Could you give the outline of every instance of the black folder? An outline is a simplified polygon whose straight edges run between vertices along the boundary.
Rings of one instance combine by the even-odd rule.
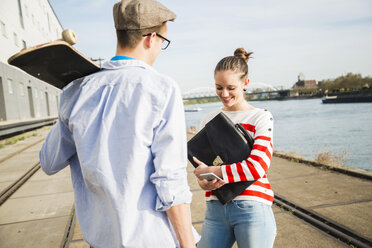
[[[188,150],[188,158],[195,168],[199,165],[193,161],[193,157],[195,157],[209,166],[218,166],[240,162],[248,158],[251,152],[253,146],[254,140],[247,131],[241,124],[234,124],[222,111],[203,127],[192,139],[190,139],[187,144]],[[234,183],[228,183],[218,189],[213,191],[214,193],[222,204],[226,204],[233,200],[238,195],[244,191],[247,187],[257,180],[252,181],[245,181]]]

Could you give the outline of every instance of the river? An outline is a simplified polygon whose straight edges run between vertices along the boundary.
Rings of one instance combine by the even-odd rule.
[[[319,153],[328,153],[338,158],[340,163],[352,167],[372,171],[372,103],[325,104],[322,104],[321,99],[308,99],[306,100],[268,101],[260,101],[248,102],[254,106],[260,108],[268,109],[274,116],[274,149],[277,150],[291,153],[295,153],[309,159],[315,159]],[[194,126],[198,129],[200,120],[206,113],[222,107],[222,103],[218,102],[185,106],[185,109],[198,107],[203,109],[197,112],[185,112],[187,127]]]

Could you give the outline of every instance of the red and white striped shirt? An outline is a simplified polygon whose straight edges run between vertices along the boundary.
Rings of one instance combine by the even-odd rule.
[[[256,182],[248,187],[238,196],[233,200],[252,200],[261,202],[271,206],[275,195],[274,194],[271,188],[270,184],[266,175],[269,168],[273,151],[273,115],[268,111],[263,109],[255,108],[251,110],[241,111],[226,111],[220,110],[209,113],[201,120],[201,128],[205,127],[205,124],[214,118],[218,113],[222,112],[228,116],[233,122],[242,124],[254,139],[254,144],[251,153],[247,159],[233,164],[225,165],[221,166],[224,181],[227,183],[231,183],[235,182],[257,180]],[[207,200],[217,200],[217,198],[212,191],[207,191],[205,195]]]

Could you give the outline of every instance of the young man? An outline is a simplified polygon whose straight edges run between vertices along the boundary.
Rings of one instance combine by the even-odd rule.
[[[167,22],[175,19],[175,14],[155,0],[123,0],[114,5],[114,19],[118,40],[116,56],[104,64],[102,71],[74,81],[64,88],[61,97],[58,122],[50,132],[40,153],[40,160],[43,170],[48,174],[53,174],[70,165],[75,197],[76,212],[85,240],[93,247],[194,247],[199,235],[192,229],[189,204],[192,196],[187,183],[186,164],[186,135],[182,100],[176,83],[171,79],[157,72],[151,67],[162,48],[167,42]]]

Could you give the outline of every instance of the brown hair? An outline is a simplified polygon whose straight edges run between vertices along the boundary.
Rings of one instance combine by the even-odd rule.
[[[116,30],[117,38],[117,40],[119,47],[124,48],[135,48],[143,37],[143,35],[154,32],[159,33],[161,33],[164,29],[166,21],[160,25],[144,29],[132,30]]]
[[[248,76],[248,66],[247,64],[248,60],[253,53],[254,52],[248,52],[243,48],[237,48],[234,52],[234,56],[228,56],[220,60],[217,64],[214,73],[215,74],[219,71],[225,71],[230,70],[240,74],[242,74],[241,79],[243,80],[247,78]]]

